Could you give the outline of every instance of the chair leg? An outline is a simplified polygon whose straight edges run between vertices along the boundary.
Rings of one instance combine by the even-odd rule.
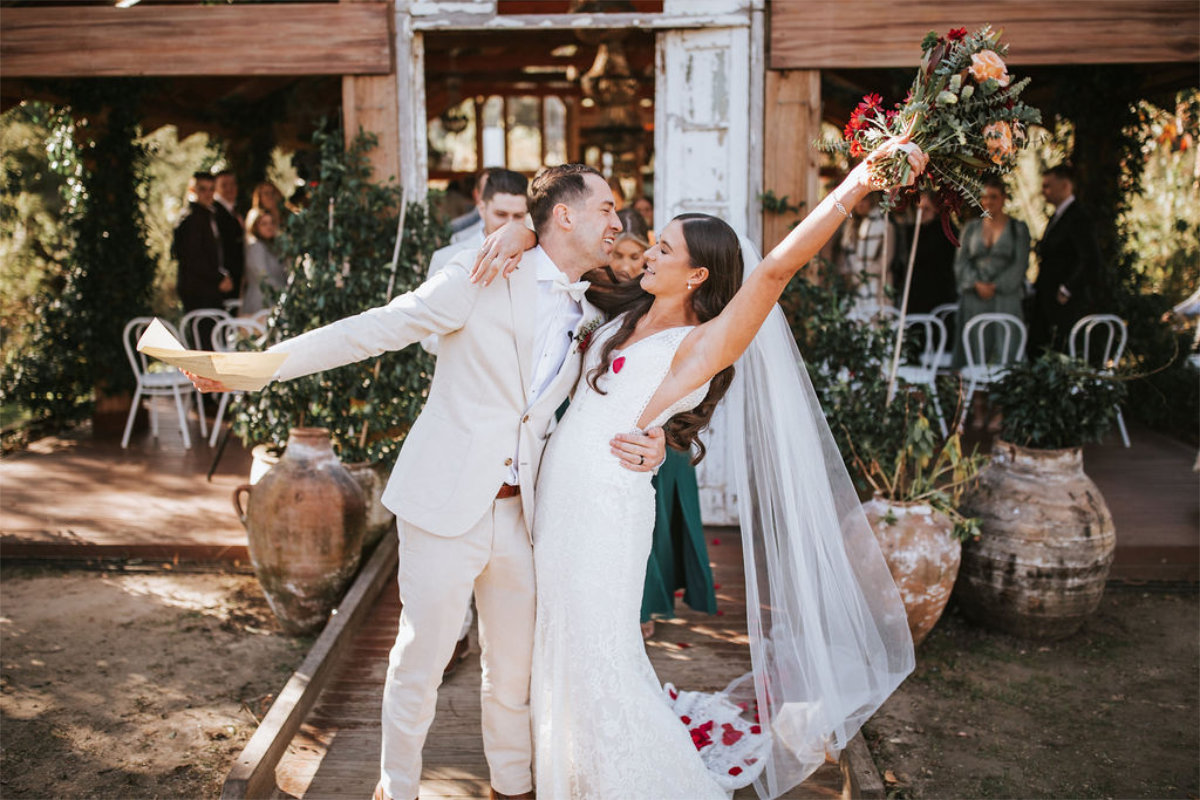
[[[210,447],[215,446],[218,438],[224,413],[231,395],[227,392],[221,394],[215,419],[211,431],[209,442]]]
[[[1116,408],[1117,414],[1117,421],[1119,430],[1123,443],[1126,448],[1130,448],[1130,440],[1127,431],[1122,412],[1119,406]]]
[[[208,433],[206,420],[203,403],[203,395],[197,390],[194,392],[188,392],[187,396],[189,400],[189,406],[193,395],[195,396],[196,408],[198,413],[200,433],[202,439],[206,437]]]
[[[181,395],[178,388],[173,388],[173,396],[186,450],[191,448],[191,441],[188,422]]]
[[[969,383],[967,392],[963,402],[963,409],[957,426],[958,430],[965,430],[967,419],[971,409],[971,405],[974,394],[976,390],[976,381],[973,380]]]
[[[936,378],[929,382],[930,396],[934,405],[942,437],[947,439],[948,435],[948,430],[937,393],[936,386]]]
[[[138,411],[141,395],[141,386],[139,384],[132,399],[130,411],[125,427],[121,444],[122,449],[127,449],[131,433],[132,427]]]
[[[159,438],[159,426],[158,405],[156,401],[160,395],[148,395],[150,412],[152,438],[157,441]]]

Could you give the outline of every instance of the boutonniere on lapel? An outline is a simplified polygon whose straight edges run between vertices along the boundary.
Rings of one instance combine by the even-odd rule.
[[[577,330],[573,340],[577,351],[581,353],[585,352],[595,331],[602,325],[602,318],[595,317],[582,324]]]

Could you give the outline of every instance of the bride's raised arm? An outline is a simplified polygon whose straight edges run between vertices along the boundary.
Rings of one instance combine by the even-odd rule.
[[[731,300],[718,315],[699,327],[687,360],[693,368],[710,376],[733,364],[747,348],[792,277],[811,260],[834,234],[842,222],[851,217],[850,211],[868,192],[882,188],[872,184],[870,169],[872,163],[899,148],[907,150],[913,182],[926,166],[928,158],[918,147],[900,139],[894,139],[881,147],[852,170],[842,182],[813,209],[763,260],[749,275]]]

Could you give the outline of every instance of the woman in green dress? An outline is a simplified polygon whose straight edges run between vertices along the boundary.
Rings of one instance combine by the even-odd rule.
[[[989,178],[984,184],[980,202],[988,216],[969,222],[963,230],[960,247],[955,257],[954,270],[959,296],[958,331],[963,331],[971,318],[986,312],[1008,313],[1022,319],[1023,290],[1030,249],[1030,233],[1026,224],[1009,216],[1004,210],[1007,194],[1005,184],[997,178]],[[1006,363],[1015,359],[1018,342],[1014,338],[1009,345],[1009,352],[1002,352],[1004,339],[1000,329],[988,329],[984,342],[987,362]],[[966,365],[966,356],[960,333],[955,342],[952,365],[956,368]],[[976,394],[975,420],[980,427],[983,423],[983,398]]]

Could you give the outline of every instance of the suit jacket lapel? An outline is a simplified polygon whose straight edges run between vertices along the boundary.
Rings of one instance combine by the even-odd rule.
[[[537,270],[532,264],[524,269],[517,269],[507,281],[510,298],[510,312],[512,316],[512,326],[515,336],[522,389],[527,404],[530,398],[530,392],[533,375],[533,355],[537,306]]]

